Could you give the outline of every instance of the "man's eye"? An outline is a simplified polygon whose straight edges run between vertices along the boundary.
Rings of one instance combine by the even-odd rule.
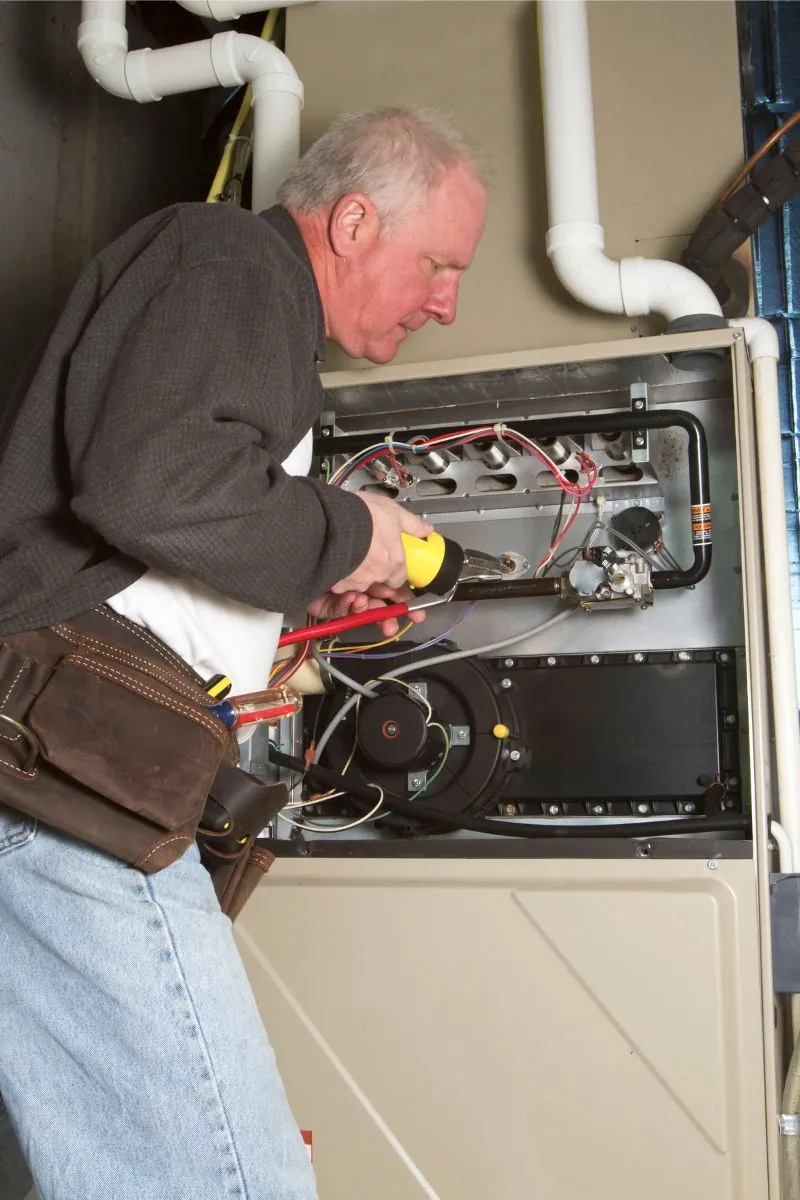
[[[429,260],[431,270],[433,274],[437,274],[445,269],[443,264],[439,263],[434,260]]]

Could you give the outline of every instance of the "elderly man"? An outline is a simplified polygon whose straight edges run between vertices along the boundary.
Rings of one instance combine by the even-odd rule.
[[[123,622],[206,679],[217,670],[229,674],[237,693],[264,688],[284,613],[304,608],[318,616],[382,605],[406,582],[400,532],[425,535],[430,528],[387,499],[342,493],[309,478],[310,430],[324,403],[317,372],[327,336],[354,356],[389,363],[404,339],[431,319],[446,325],[455,319],[459,284],[483,231],[486,201],[478,164],[464,139],[444,120],[431,112],[384,109],[345,115],[312,147],[282,188],[279,205],[259,215],[228,206],[176,205],[141,222],[89,264],[69,299],[10,432],[0,468],[0,641],[74,619],[92,610],[113,625]],[[234,942],[194,845],[165,869],[149,874],[15,811],[13,784],[26,773],[19,736],[8,721],[0,730],[0,1000],[4,1023],[0,1057],[0,1087],[44,1200],[224,1200],[311,1200],[316,1188]],[[66,747],[80,757],[79,780],[93,782],[113,767],[102,728],[86,745]],[[15,688],[13,675],[0,693],[0,716]]]

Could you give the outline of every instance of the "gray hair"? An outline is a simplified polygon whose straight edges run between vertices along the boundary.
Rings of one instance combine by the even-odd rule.
[[[348,112],[338,116],[323,135],[314,142],[278,190],[277,201],[297,213],[308,214],[330,206],[347,193],[362,192],[374,202],[384,231],[388,231],[400,224],[440,182],[446,170],[463,165],[479,182],[485,182],[487,170],[482,153],[446,116],[426,108],[379,107]]]

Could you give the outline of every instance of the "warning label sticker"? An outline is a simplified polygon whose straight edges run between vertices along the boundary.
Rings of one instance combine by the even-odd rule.
[[[692,537],[693,544],[710,544],[712,539],[711,503],[691,505]]]

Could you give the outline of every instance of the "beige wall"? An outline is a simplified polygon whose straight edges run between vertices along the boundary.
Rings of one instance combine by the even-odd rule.
[[[453,112],[488,148],[496,172],[487,231],[475,263],[463,285],[460,317],[451,329],[425,328],[402,347],[397,362],[420,362],[476,354],[575,344],[658,331],[660,326],[591,312],[570,301],[554,276],[543,249],[547,221],[535,6],[526,0],[331,0],[288,10],[287,50],[305,83],[304,142],[318,135],[335,112],[365,104],[426,104]],[[601,214],[610,256],[677,257],[691,229],[741,160],[742,146],[735,11],[731,0],[591,0],[589,11]],[[337,351],[331,354],[329,370],[352,364]]]

